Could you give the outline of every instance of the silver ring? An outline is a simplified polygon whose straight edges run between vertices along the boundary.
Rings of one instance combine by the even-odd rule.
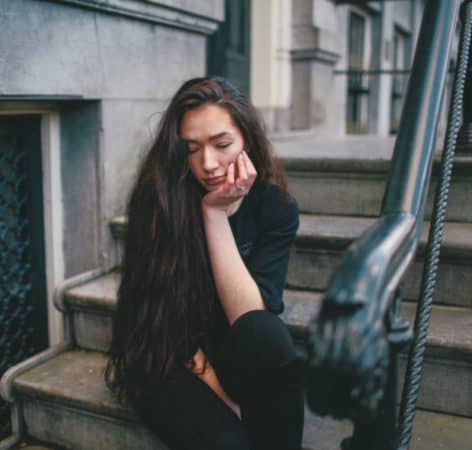
[[[238,185],[237,188],[239,191],[244,192],[246,189],[246,187],[242,185]]]

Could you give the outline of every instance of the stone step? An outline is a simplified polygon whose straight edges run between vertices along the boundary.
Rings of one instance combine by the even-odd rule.
[[[63,353],[49,361],[19,376],[14,383],[15,395],[21,400],[24,410],[26,426],[30,436],[48,443],[78,450],[130,449],[151,450],[162,450],[166,449],[159,439],[140,424],[131,411],[118,404],[114,398],[104,385],[103,376],[105,357],[103,353],[80,350],[76,350]],[[418,411],[414,429],[412,450],[446,449],[463,450],[469,449],[472,436],[472,419]],[[303,447],[307,450],[338,450],[342,439],[351,434],[352,427],[350,422],[319,417],[307,411],[304,430]]]
[[[418,400],[418,406],[426,410],[472,417],[472,332],[472,310],[467,308],[434,305],[427,340],[422,380]],[[302,343],[306,338],[309,318],[315,316],[318,311],[322,294],[313,292],[286,290],[284,295],[285,309],[282,317],[296,340]],[[417,304],[404,301],[402,305],[401,313],[413,325]],[[407,348],[400,355],[400,375],[399,380],[403,380],[404,376],[407,356]],[[401,398],[402,382],[399,386],[398,398]]]
[[[28,436],[10,450],[67,450],[63,447],[60,447],[56,445],[51,446],[50,444],[46,444]]]
[[[472,417],[472,332],[472,309],[434,305],[428,341],[424,380],[419,403],[421,408]],[[82,348],[103,351],[108,350],[111,334],[111,319],[116,300],[116,292],[119,281],[119,272],[113,272],[98,279],[67,291],[65,295],[66,303],[73,313],[74,333],[77,345]],[[284,295],[285,309],[282,317],[296,340],[301,342],[305,340],[308,321],[317,313],[320,304],[321,294],[315,292],[287,290]],[[413,320],[416,306],[414,303],[404,302],[403,309],[407,319]]]
[[[374,223],[375,219],[371,218],[300,214],[300,226],[291,256],[287,281],[289,286],[299,289],[324,290],[333,271],[340,259],[342,252],[370,226]],[[472,307],[472,227],[472,223],[463,223],[445,222],[437,282],[433,301],[438,304]],[[408,270],[404,285],[403,294],[406,299],[416,300],[419,296],[427,240],[430,223],[425,221],[416,258]]]
[[[390,164],[390,160],[376,159],[327,158],[320,157],[316,158],[282,158],[287,173],[289,190],[298,200],[301,210],[306,213],[363,216],[375,216],[379,214]],[[448,221],[472,222],[472,186],[470,182],[472,175],[472,158],[465,156],[455,157],[447,214]],[[439,165],[439,160],[435,159],[433,166],[432,183],[428,198],[427,217],[430,216],[433,194],[436,184]]]
[[[333,270],[338,263],[342,252],[370,226],[374,223],[375,218],[338,216],[317,214],[300,214],[300,228],[299,228],[290,261],[287,284],[295,289],[324,290]],[[472,307],[472,232],[472,223],[462,222],[445,222],[438,276],[434,298],[434,303],[456,306]],[[425,222],[416,258],[410,268],[404,284],[404,297],[409,300],[416,300],[419,296],[425,250],[430,222]],[[121,247],[126,229],[126,217],[116,217],[112,222],[113,234]]]
[[[103,353],[78,350],[63,353],[49,361],[19,376],[14,382],[14,390],[16,398],[21,398],[28,435],[40,440],[75,450],[131,449],[167,450],[160,440],[138,423],[131,411],[118,404],[105,385],[103,376],[106,359]]]
[[[21,444],[12,448],[12,450],[63,450],[58,447],[54,446],[55,447],[51,447],[42,445],[35,445],[37,444],[30,445],[24,442],[21,443]]]

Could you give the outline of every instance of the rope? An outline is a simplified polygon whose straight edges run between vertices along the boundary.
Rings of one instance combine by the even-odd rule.
[[[458,134],[462,123],[462,119],[464,88],[466,78],[472,29],[472,1],[465,6],[465,17],[462,28],[457,68],[455,74],[452,99],[446,135],[446,147],[441,160],[439,183],[436,191],[428,241],[426,260],[424,264],[420,298],[418,304],[415,321],[415,336],[409,353],[405,384],[403,391],[402,403],[400,409],[398,450],[408,450],[410,444],[416,405],[421,380],[425,349],[430,317],[432,308],[432,300],[436,281],[441,243],[446,212],[453,161]]]

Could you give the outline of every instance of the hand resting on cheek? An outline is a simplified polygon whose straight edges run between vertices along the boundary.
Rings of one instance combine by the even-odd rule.
[[[238,156],[235,162],[231,162],[228,167],[226,175],[226,181],[217,189],[208,193],[204,196],[202,201],[205,208],[209,208],[222,210],[229,214],[233,205],[237,205],[250,190],[257,176],[257,172],[252,162],[246,152],[242,151]]]

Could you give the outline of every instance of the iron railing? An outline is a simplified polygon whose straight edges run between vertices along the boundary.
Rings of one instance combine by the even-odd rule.
[[[378,88],[378,81],[381,76],[392,77],[391,84],[390,100],[391,104],[390,132],[395,134],[398,130],[400,113],[406,93],[406,89],[411,71],[408,69],[370,69],[360,70],[348,69],[346,70],[335,70],[333,75],[346,77],[347,91],[346,124],[346,132],[349,134],[365,134],[369,132],[368,125],[369,108],[371,107],[369,99]]]
[[[27,172],[25,168],[26,150],[18,148],[16,141],[12,135],[0,136],[0,240],[2,244],[0,250],[0,378],[7,369],[34,353],[32,321],[33,307],[31,300],[32,285],[30,223],[27,212]],[[0,440],[10,434],[10,406],[0,399]]]
[[[395,401],[397,370],[397,356],[399,348],[411,340],[412,334],[408,323],[398,316],[401,297],[400,285],[417,247],[424,217],[426,200],[435,148],[435,138],[457,19],[461,1],[452,0],[442,2],[430,1],[426,3],[401,121],[379,219],[345,253],[327,288],[319,315],[310,322],[308,352],[308,403],[315,412],[341,418],[351,418],[354,422],[354,435],[344,447],[353,450],[406,450],[409,446],[419,386],[439,253],[454,149],[461,120],[462,102],[469,52],[472,2],[463,2],[462,35],[441,172],[433,213],[421,295],[418,304],[413,343],[411,347],[397,434]]]

